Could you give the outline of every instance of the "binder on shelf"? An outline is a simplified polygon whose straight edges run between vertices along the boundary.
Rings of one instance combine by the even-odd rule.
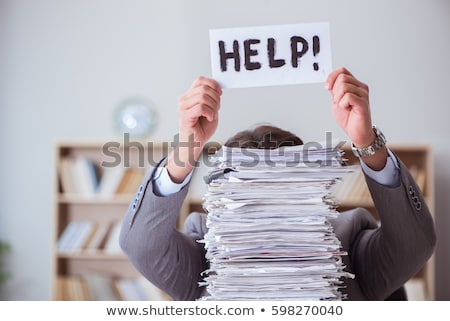
[[[122,254],[123,252],[120,246],[119,242],[119,238],[121,226],[121,222],[116,222],[114,223],[113,223],[106,242],[104,248],[104,253],[111,254]]]
[[[87,253],[97,253],[102,251],[104,247],[108,237],[111,227],[111,223],[97,223],[93,231],[91,236],[87,242],[83,250]]]
[[[80,156],[74,157],[66,157],[61,159],[60,170],[60,176],[62,188],[64,193],[73,194],[80,194],[86,196],[92,196],[96,194],[98,186],[99,180],[96,166],[94,162],[86,157]]]
[[[141,276],[134,278],[113,277],[99,274],[100,273],[89,273],[82,276],[65,276],[61,275],[57,277],[57,290],[56,299],[67,301],[115,301],[119,300],[130,301],[159,301],[167,299],[161,291],[147,280]]]
[[[116,301],[120,299],[115,289],[112,278],[108,276],[104,276],[99,274],[87,274],[82,277],[86,283],[90,298],[94,301]]]
[[[117,190],[125,176],[126,171],[127,169],[121,166],[115,166],[117,167],[105,168],[103,169],[103,173],[99,184],[98,195],[101,197],[111,197],[115,195]]]
[[[124,176],[121,181],[115,192],[117,194],[135,194],[135,193],[140,185],[144,177],[145,172],[143,168],[128,168],[125,173]]]
[[[83,221],[71,221],[67,226],[60,237],[58,243],[58,251],[62,254],[72,254],[79,253],[83,250],[84,246],[91,235],[94,229],[95,224],[93,221],[85,220]]]
[[[102,174],[99,176],[96,166],[93,161],[85,157],[77,156],[79,157],[66,157],[61,160],[59,167],[59,173],[62,190],[63,193],[81,195],[91,197],[97,196],[103,198],[112,197],[119,194],[134,194],[139,186],[144,177],[145,171],[143,168],[125,168],[121,166],[111,167],[106,167],[102,169]]]

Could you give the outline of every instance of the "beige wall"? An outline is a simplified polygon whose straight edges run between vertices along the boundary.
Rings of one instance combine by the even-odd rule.
[[[139,96],[152,100],[158,108],[159,125],[152,136],[153,140],[171,140],[177,130],[176,109],[177,98],[198,74],[210,76],[208,30],[213,28],[326,21],[330,22],[333,63],[334,67],[345,65],[358,77],[370,85],[374,123],[380,126],[391,143],[423,143],[431,145],[435,154],[436,188],[436,217],[439,241],[437,255],[437,298],[449,300],[450,240],[447,231],[450,227],[449,211],[450,157],[449,142],[450,6],[447,0],[388,1],[326,0],[317,1],[283,0],[238,0],[220,1],[210,0],[120,1],[0,0],[0,134],[2,139],[0,211],[0,239],[11,241],[13,250],[9,264],[13,275],[3,296],[15,300],[45,300],[50,298],[51,254],[53,223],[54,142],[61,139],[120,139],[113,127],[113,113],[118,103],[126,98]],[[297,133],[306,140],[324,140],[326,131],[333,131],[335,136],[344,137],[334,122],[329,109],[329,97],[322,84],[309,85],[226,90],[223,99],[220,124],[214,139],[222,140],[237,131],[258,122],[269,121]]]

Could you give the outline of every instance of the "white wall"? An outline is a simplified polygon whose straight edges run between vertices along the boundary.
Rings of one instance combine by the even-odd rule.
[[[13,275],[2,297],[13,300],[45,300],[50,298],[51,258],[53,227],[54,142],[64,138],[78,139],[119,138],[113,129],[112,114],[120,100],[138,95],[151,99],[159,110],[159,125],[151,138],[155,140],[171,140],[177,130],[176,109],[177,98],[198,74],[210,76],[208,32],[209,28],[329,21],[331,26],[333,66],[347,66],[357,77],[370,85],[374,123],[381,127],[391,143],[425,143],[433,146],[436,174],[436,221],[438,230],[437,269],[437,299],[450,300],[449,260],[450,240],[447,231],[450,227],[450,188],[449,110],[450,40],[450,4],[445,0],[388,1],[328,0],[313,1],[287,0],[232,0],[226,1],[204,0],[125,1],[95,0],[68,1],[54,0],[0,0],[0,133],[2,141],[0,172],[1,182],[0,205],[0,238],[11,242],[13,251],[7,266]],[[330,112],[328,93],[320,85],[312,85],[226,90],[223,99],[220,124],[214,139],[222,140],[235,132],[258,122],[269,121],[297,133],[305,140],[323,140],[325,131],[332,131],[341,138],[343,134],[334,123]]]

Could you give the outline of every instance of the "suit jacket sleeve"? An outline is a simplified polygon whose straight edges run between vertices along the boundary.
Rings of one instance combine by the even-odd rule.
[[[381,222],[380,227],[376,229],[363,230],[357,238],[352,247],[352,263],[355,274],[359,277],[358,282],[362,290],[370,300],[382,300],[400,287],[420,270],[433,253],[436,241],[434,225],[429,209],[419,188],[405,165],[399,159],[401,181],[400,186],[392,188],[381,185],[366,175],[366,180]]]
[[[153,191],[153,170],[149,171],[140,188],[135,199],[130,205],[123,221],[119,240],[122,249],[139,272],[155,285],[175,300],[193,300],[199,297],[202,291],[198,284],[201,280],[200,275],[206,268],[206,263],[204,251],[204,247],[193,238],[182,233],[176,229],[176,225],[182,205],[188,190],[187,185],[177,193],[164,197],[157,196]]]

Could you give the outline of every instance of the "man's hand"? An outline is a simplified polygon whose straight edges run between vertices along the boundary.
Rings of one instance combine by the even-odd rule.
[[[180,141],[189,142],[189,136],[193,135],[194,141],[199,142],[202,148],[214,133],[218,124],[218,114],[220,107],[220,99],[222,90],[218,83],[212,79],[202,77],[198,77],[193,83],[189,90],[185,94],[179,98],[179,104],[178,108],[179,118],[179,127]]]
[[[179,118],[179,145],[173,153],[168,157],[167,169],[172,180],[177,183],[182,182],[192,169],[201,154],[204,146],[217,129],[218,123],[218,115],[220,107],[220,98],[222,94],[222,90],[218,83],[212,79],[202,77],[198,77],[193,83],[187,92],[179,98],[178,110]]]
[[[326,80],[327,88],[331,93],[333,113],[336,121],[346,133],[355,146],[359,148],[366,147],[372,144],[376,137],[375,133],[372,128],[371,114],[369,100],[369,89],[367,85],[357,80],[346,68],[339,68],[331,73]],[[385,166],[387,155],[386,147],[372,156],[362,159],[368,166],[375,170],[380,170]]]
[[[358,147],[364,147],[369,145],[374,141],[375,137],[372,127],[369,99],[369,89],[367,85],[359,81],[345,68],[341,68],[332,72],[328,77],[326,81],[328,89],[331,93],[333,113],[337,122],[346,133],[354,144]]]

